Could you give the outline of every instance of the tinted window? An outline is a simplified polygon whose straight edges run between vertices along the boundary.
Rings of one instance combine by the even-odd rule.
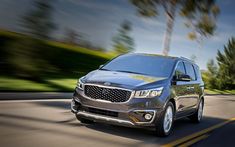
[[[175,63],[175,59],[174,58],[158,56],[153,55],[133,54],[126,54],[128,55],[123,55],[116,58],[111,61],[103,67],[102,66],[101,70],[107,70],[124,72],[128,72],[133,73],[142,74],[159,77],[169,77],[173,69]]]
[[[186,72],[191,78],[191,80],[196,80],[195,72],[193,67],[192,64],[185,62]]]
[[[185,72],[185,68],[183,62],[179,62],[176,68],[175,73],[176,78],[180,77],[179,76],[179,75],[186,74]]]

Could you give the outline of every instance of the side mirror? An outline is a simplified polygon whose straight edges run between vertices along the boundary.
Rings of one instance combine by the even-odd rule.
[[[190,76],[186,74],[181,74],[183,75],[179,75],[176,79],[176,81],[191,81],[191,80]]]
[[[105,65],[101,65],[100,64],[99,69],[103,67]]]

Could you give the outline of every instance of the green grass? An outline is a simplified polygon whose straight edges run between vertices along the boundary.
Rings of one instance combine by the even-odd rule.
[[[235,95],[235,89],[233,90],[224,90],[210,89],[205,89],[205,93],[208,94],[231,94]]]
[[[67,78],[59,79],[46,79],[42,82],[38,82],[22,79],[20,79],[12,77],[2,77],[4,76],[0,77],[0,91],[9,91],[22,92],[27,91],[40,92],[44,92],[63,91],[71,91],[71,93],[74,89],[76,85],[77,79],[71,79]]]

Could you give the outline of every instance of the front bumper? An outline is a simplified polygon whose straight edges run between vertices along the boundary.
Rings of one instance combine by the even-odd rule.
[[[126,103],[114,103],[110,102],[110,103],[100,101],[92,100],[88,98],[84,95],[83,91],[77,88],[76,88],[71,104],[71,111],[77,115],[79,117],[80,117],[95,121],[125,126],[138,127],[148,127],[155,126],[158,117],[162,110],[158,101],[159,100],[153,99],[138,99],[132,98]]]

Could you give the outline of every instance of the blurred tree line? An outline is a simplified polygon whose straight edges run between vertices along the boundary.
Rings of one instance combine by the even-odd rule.
[[[17,76],[30,79],[37,80],[41,80],[42,74],[46,66],[46,71],[54,70],[52,65],[42,58],[42,55],[47,53],[43,52],[43,48],[48,48],[42,40],[46,40],[50,39],[50,35],[52,31],[57,27],[53,22],[52,17],[52,13],[53,9],[49,1],[42,0],[40,1],[34,1],[34,8],[27,13],[26,15],[22,17],[21,22],[23,30],[28,36],[21,37],[13,42],[9,43],[9,46],[7,62],[9,63],[10,67],[15,73]]]
[[[57,25],[53,21],[52,14],[54,10],[52,6],[53,1],[47,0],[33,0],[33,6],[20,20],[20,22],[23,34],[12,35],[0,34],[0,43],[1,47],[0,54],[1,59],[0,60],[1,67],[0,72],[1,75],[9,75],[41,82],[45,77],[50,76],[56,77],[59,76],[64,76],[69,77],[73,76],[81,75],[95,69],[112,57],[107,55],[107,57],[96,56],[88,53],[79,52],[66,48],[58,46],[54,46],[49,43],[54,38],[51,35],[53,31],[57,29]],[[125,21],[121,23],[116,35],[113,38],[113,51],[115,55],[129,52],[134,49],[134,41],[130,35],[132,28],[130,21]],[[93,44],[85,39],[82,33],[70,28],[65,28],[65,37],[60,42],[70,45],[69,48],[75,48],[80,49],[85,48],[96,51],[97,51],[104,55],[105,49]]]
[[[44,0],[36,0],[33,4],[34,7],[20,20],[23,30],[24,34],[19,34],[11,32],[1,31],[0,34],[0,43],[1,47],[0,54],[0,63],[1,65],[0,74],[9,76],[10,75],[22,78],[24,78],[36,81],[42,81],[46,76],[50,76],[57,77],[62,76],[71,77],[71,76],[75,77],[90,71],[98,67],[109,59],[103,57],[76,51],[69,48],[62,46],[64,45],[58,46],[52,45],[48,43],[51,39],[51,32],[57,28],[53,21],[52,16],[53,8],[50,1]],[[75,32],[69,30],[67,36],[66,40],[69,44],[73,44],[78,36]],[[84,48],[77,46],[77,50]]]
[[[218,67],[214,60],[209,60],[209,62],[207,64],[208,71],[204,72],[203,74],[203,78],[206,84],[207,88],[213,89],[228,90],[235,89],[235,39],[233,36],[224,47],[224,52],[218,51],[217,54],[216,61],[217,59]]]
[[[45,71],[51,71],[56,69],[51,64],[41,56],[47,53],[42,51],[47,47],[43,40],[47,40],[50,39],[50,35],[52,31],[57,27],[53,22],[52,17],[52,13],[53,9],[49,1],[42,0],[40,1],[34,1],[34,8],[28,12],[25,16],[22,17],[21,22],[24,33],[28,35],[20,38],[14,41],[10,42],[8,48],[9,48],[7,62],[12,70],[13,70],[15,75],[20,77],[34,80],[39,81],[42,79],[42,73]]]
[[[12,76],[31,80],[41,82],[46,78],[76,78],[85,74],[90,71],[95,69],[109,60],[113,55],[106,53],[98,51],[94,51],[89,49],[78,46],[69,45],[53,41],[48,41],[36,39],[22,34],[18,34],[13,32],[1,31],[0,29],[0,47],[1,45],[0,54],[0,76]]]

